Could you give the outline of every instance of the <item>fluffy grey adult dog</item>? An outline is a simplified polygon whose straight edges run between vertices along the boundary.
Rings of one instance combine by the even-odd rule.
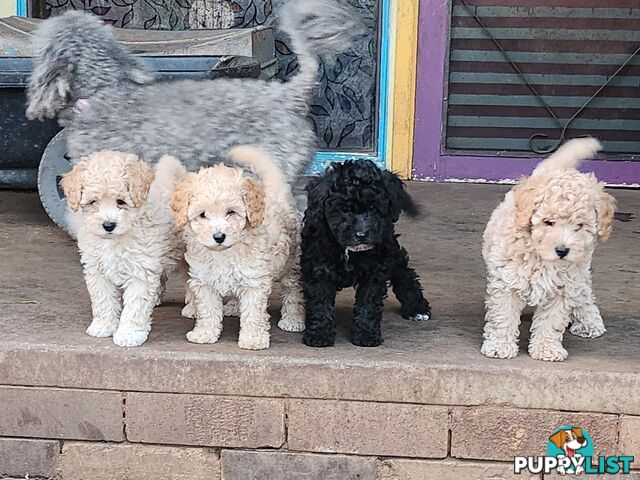
[[[135,57],[114,38],[112,29],[90,14],[70,12],[44,22],[35,35],[35,67],[29,83],[27,117],[31,119],[57,118],[68,132],[68,153],[72,162],[93,152],[104,150],[117,150],[135,154],[149,163],[156,163],[163,154],[171,154],[182,160],[189,171],[210,164],[230,148],[240,144],[253,144],[266,150],[278,164],[289,183],[296,184],[315,152],[315,136],[307,117],[310,94],[317,82],[318,56],[334,54],[348,48],[353,40],[364,33],[363,27],[352,11],[329,0],[292,0],[283,7],[279,26],[291,37],[292,45],[298,56],[299,72],[287,83],[249,79],[184,80],[167,82],[156,82],[152,71],[139,57]]]

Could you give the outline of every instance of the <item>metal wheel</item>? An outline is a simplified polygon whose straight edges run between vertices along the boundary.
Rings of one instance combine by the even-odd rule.
[[[59,184],[61,178],[63,174],[71,170],[72,166],[67,157],[66,131],[62,130],[50,141],[43,154],[38,171],[38,190],[42,205],[50,218],[60,227],[71,235],[67,222],[67,209],[66,198]]]

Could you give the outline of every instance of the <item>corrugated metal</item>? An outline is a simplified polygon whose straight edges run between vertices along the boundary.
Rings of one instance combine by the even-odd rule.
[[[562,129],[527,86],[510,61],[516,65],[563,125],[614,73],[640,46],[640,0],[466,0],[469,8],[460,0],[453,0],[450,46],[446,146],[448,150],[518,152],[530,152],[530,137],[539,134],[547,135],[549,140],[536,140],[534,146],[541,148],[554,144],[560,137]],[[611,82],[569,126],[567,136],[591,135],[603,140],[606,153],[640,155],[640,54]],[[506,52],[507,59],[491,39],[495,39]],[[481,19],[488,31],[484,30],[475,17],[474,13]]]

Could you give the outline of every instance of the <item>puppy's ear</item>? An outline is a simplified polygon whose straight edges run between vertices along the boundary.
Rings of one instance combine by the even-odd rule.
[[[319,176],[310,178],[305,187],[307,194],[307,199],[310,210],[312,208],[316,213],[324,213],[324,203],[327,199],[332,185],[333,185],[335,178],[335,172],[329,167],[325,172],[325,173]]]
[[[542,200],[543,195],[541,186],[539,182],[530,177],[514,188],[516,227],[521,230],[526,230],[530,229],[532,217]]]
[[[406,192],[404,182],[394,173],[387,171],[383,171],[381,174],[384,187],[390,200],[392,221],[397,222],[402,212],[405,212],[413,217],[418,215],[420,212],[420,208],[413,200],[410,195]]]
[[[189,205],[191,201],[196,174],[192,173],[188,173],[178,181],[175,183],[171,197],[170,204],[177,228],[182,229],[189,222],[188,211]]]
[[[27,89],[28,105],[26,112],[26,117],[31,120],[53,118],[71,102],[71,92],[72,64],[63,58],[55,58],[47,49],[37,65],[30,78]]]
[[[602,190],[596,203],[597,229],[598,238],[602,242],[606,242],[608,239],[613,229],[614,216],[616,207],[616,202],[615,198]]]
[[[304,213],[304,224],[305,228],[318,229],[323,229],[325,216],[325,203],[330,195],[331,189],[335,182],[336,176],[335,170],[331,166],[326,169],[324,173],[319,176],[310,178],[305,187],[307,194],[307,207]]]
[[[549,437],[549,439],[556,447],[561,448],[565,444],[565,440],[566,434],[563,430],[561,430]]]
[[[242,198],[246,206],[247,216],[247,220],[250,226],[254,228],[260,225],[263,222],[265,205],[264,191],[261,185],[251,179],[247,178],[244,181],[242,188]]]
[[[73,211],[77,211],[79,209],[80,205],[84,180],[83,177],[86,170],[86,161],[81,161],[73,167],[71,171],[63,175],[60,181],[60,185],[66,197],[68,208]]]
[[[151,167],[134,155],[130,154],[125,157],[126,163],[125,170],[127,177],[127,183],[129,192],[135,208],[139,207],[146,200],[149,190],[149,189],[154,177],[154,173]]]

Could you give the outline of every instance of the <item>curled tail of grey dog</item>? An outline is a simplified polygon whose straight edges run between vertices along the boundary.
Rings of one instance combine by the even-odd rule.
[[[317,76],[319,64],[319,57],[334,55],[350,48],[355,40],[365,34],[365,27],[351,8],[339,4],[334,0],[289,0],[282,8],[280,23],[281,30],[288,34],[291,39],[293,50],[298,56],[299,71],[289,82],[292,92],[298,96],[304,109],[308,107],[308,98],[317,82]]]

